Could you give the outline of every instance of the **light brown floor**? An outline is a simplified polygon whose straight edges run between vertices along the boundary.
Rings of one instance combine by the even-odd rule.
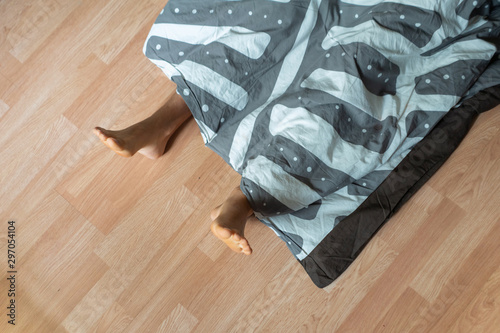
[[[190,120],[181,130],[165,156],[154,162],[138,156],[128,159],[113,154],[91,134],[95,125],[119,129],[150,115],[175,88],[142,53],[143,42],[164,1],[31,0],[15,1],[0,0],[0,270],[0,332],[377,332],[497,332],[500,325],[500,107],[481,116],[465,141],[429,183],[382,229],[347,272],[325,291],[315,287],[286,247],[271,230],[258,223],[250,224],[247,234],[255,253],[248,257],[231,252],[209,232],[209,211],[240,181],[238,175],[203,144],[195,122]],[[7,220],[16,220],[17,320],[15,328],[7,324]]]

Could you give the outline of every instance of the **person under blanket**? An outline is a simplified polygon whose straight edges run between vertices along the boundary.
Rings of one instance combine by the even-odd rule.
[[[253,251],[244,235],[247,218],[253,215],[277,234],[299,261],[312,260],[310,256],[328,235],[336,235],[347,224],[341,222],[356,211],[425,136],[436,126],[446,113],[474,92],[496,85],[500,78],[498,40],[500,32],[500,4],[498,0],[473,1],[345,0],[193,1],[169,0],[151,28],[142,51],[177,87],[177,92],[156,112],[148,118],[122,130],[113,131],[98,127],[93,130],[103,143],[123,157],[139,153],[151,159],[162,157],[170,136],[192,115],[197,123],[206,146],[222,157],[241,177],[241,183],[212,214],[211,232],[233,250],[248,255]],[[358,233],[367,230],[352,230],[353,237]]]
[[[190,111],[183,99],[177,94],[173,94],[166,104],[149,117],[129,127],[117,131],[109,130],[99,127],[94,127],[94,132],[105,145],[121,156],[130,157],[138,153],[152,159],[157,159],[163,155],[169,139],[179,126],[192,116]],[[248,255],[252,254],[252,249],[248,241],[244,236],[246,222],[254,213],[246,197],[238,185],[230,194],[228,198],[211,212],[211,230],[213,234],[227,245],[231,250]]]

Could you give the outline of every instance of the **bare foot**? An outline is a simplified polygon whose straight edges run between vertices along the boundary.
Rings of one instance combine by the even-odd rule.
[[[104,144],[118,154],[125,157],[131,157],[137,152],[151,159],[156,159],[163,155],[166,145],[171,134],[166,131],[164,131],[156,125],[150,122],[142,121],[122,130],[113,131],[98,127],[94,127],[94,132]]]
[[[95,127],[93,132],[105,145],[118,154],[125,157],[133,156],[135,153],[139,153],[151,159],[156,159],[163,155],[168,141],[170,137],[181,124],[190,116],[190,112],[183,100],[179,96],[175,95],[161,108],[152,115],[142,121],[124,129],[115,131],[106,129],[99,127]]]
[[[211,214],[212,221],[211,226],[211,230],[214,235],[225,243],[231,250],[248,255],[252,254],[252,249],[244,235],[244,231],[247,219],[253,212],[248,203],[247,199],[238,187],[233,191],[225,202],[213,210]]]

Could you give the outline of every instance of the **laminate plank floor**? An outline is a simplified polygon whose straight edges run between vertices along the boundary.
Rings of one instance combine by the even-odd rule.
[[[110,151],[91,133],[94,125],[118,130],[149,116],[175,92],[175,87],[142,53],[142,47],[152,23],[164,5],[164,1],[38,0],[12,1],[0,0],[0,245],[2,256],[0,260],[0,332],[405,332],[499,332],[500,321],[500,106],[480,116],[467,137],[443,167],[377,234],[350,268],[328,288],[318,290],[281,240],[258,220],[250,223],[246,234],[255,252],[250,256],[235,254],[209,233],[210,213],[239,182],[239,176],[221,158],[204,146],[196,123],[191,118],[170,140],[166,154],[154,162],[139,155],[124,159]],[[15,221],[16,278],[15,283],[16,326],[8,325],[9,286],[7,261],[8,221]]]

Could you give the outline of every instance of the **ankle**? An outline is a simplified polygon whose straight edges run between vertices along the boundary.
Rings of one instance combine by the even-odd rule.
[[[230,204],[237,208],[240,212],[244,212],[245,213],[245,217],[249,217],[254,214],[253,210],[250,205],[247,198],[246,197],[241,190],[239,186],[238,186],[231,192],[230,196],[231,200]]]
[[[136,130],[140,131],[149,136],[153,135],[156,137],[160,136],[161,137],[168,137],[172,135],[175,130],[171,128],[170,123],[166,122],[163,115],[157,111],[149,117],[145,119],[138,124],[142,125]]]
[[[166,104],[152,115],[148,119],[157,130],[164,135],[170,137],[189,117],[190,113],[180,112],[175,104]]]

